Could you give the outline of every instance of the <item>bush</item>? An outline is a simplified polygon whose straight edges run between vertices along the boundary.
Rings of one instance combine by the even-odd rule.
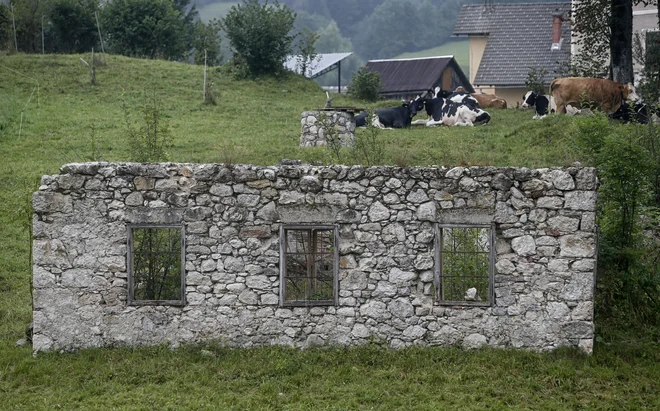
[[[169,156],[166,150],[172,142],[172,136],[167,124],[162,118],[162,110],[160,102],[155,93],[144,105],[140,111],[142,120],[132,121],[128,107],[124,106],[125,123],[127,142],[130,148],[130,161],[141,162],[159,162],[168,160]]]
[[[110,50],[115,53],[136,57],[175,59],[181,59],[187,53],[187,32],[185,18],[174,6],[172,0],[115,0],[106,4],[103,10],[103,26],[107,33],[107,39]]]
[[[544,78],[548,73],[545,68],[540,67],[535,69],[530,67],[525,81],[526,90],[535,92],[540,95],[546,95],[546,89],[544,83]]]
[[[98,8],[99,4],[99,0],[56,0],[52,7],[50,14],[50,19],[54,36],[54,50],[59,52],[68,53],[82,53],[89,52],[97,43],[98,37],[94,13]]]
[[[285,5],[280,5],[276,0],[274,4],[268,4],[268,0],[263,4],[259,4],[259,0],[244,0],[242,4],[232,6],[229,12],[221,22],[222,27],[225,31],[234,55],[232,64],[239,65],[233,72],[239,77],[257,77],[263,75],[275,75],[284,71],[283,65],[287,55],[291,54],[292,44],[295,36],[291,34],[296,16],[294,12]]]
[[[598,222],[600,227],[597,308],[604,317],[616,318],[621,322],[637,321],[647,323],[658,323],[660,319],[660,233],[659,224],[660,196],[657,182],[660,169],[660,159],[657,148],[660,143],[660,129],[653,125],[628,125],[614,128],[603,113],[599,113],[593,117],[576,119],[576,145],[598,169],[600,182],[598,208]]]
[[[381,88],[380,81],[380,73],[376,72],[371,72],[365,67],[361,67],[354,75],[351,83],[348,87],[348,93],[357,99],[365,101],[377,101],[380,97],[379,92]]]

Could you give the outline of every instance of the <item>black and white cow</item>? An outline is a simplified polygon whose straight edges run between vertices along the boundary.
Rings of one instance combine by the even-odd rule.
[[[368,113],[365,111],[361,112],[355,116],[356,127],[365,127],[367,124],[367,119]]]
[[[413,117],[424,107],[424,100],[418,95],[417,98],[409,102],[404,102],[401,106],[397,107],[381,109],[376,110],[372,120],[372,126],[383,129],[392,128],[406,128],[410,127]]]
[[[649,120],[649,116],[654,114],[653,109],[644,103],[632,103],[632,106],[628,101],[624,101],[616,111],[609,116],[613,119],[620,120],[626,123],[633,121],[642,124],[648,124]]]
[[[479,105],[477,100],[468,93],[466,92],[453,92],[445,99],[448,101],[456,104],[468,106],[472,109],[477,109]]]
[[[547,114],[556,112],[556,105],[553,96],[540,95],[533,91],[528,91],[523,97],[523,102],[520,108],[536,107],[536,113],[533,119],[539,119],[544,118]]]
[[[467,104],[462,103],[463,100],[455,101],[451,100],[452,96],[451,94],[446,98],[442,98],[440,88],[436,88],[432,98],[425,100],[426,110],[430,117],[426,124],[429,127],[438,125],[457,126],[469,126],[485,124],[490,121],[490,115],[486,112],[474,106],[472,101],[467,100]]]

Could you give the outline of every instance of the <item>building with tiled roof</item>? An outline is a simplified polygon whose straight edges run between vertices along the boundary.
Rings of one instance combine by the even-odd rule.
[[[571,6],[570,2],[550,2],[546,3],[518,3],[512,4],[492,3],[463,6],[454,29],[454,36],[468,36],[470,40],[469,80],[477,91],[497,95],[507,100],[509,107],[515,107],[525,92],[525,81],[531,69],[545,69],[547,73],[543,81],[548,85],[570,63],[571,51],[571,25],[568,19]]]
[[[439,86],[446,90],[453,90],[460,86],[471,92],[475,91],[467,78],[452,55],[402,59],[370,60],[366,66],[367,70],[380,73],[381,85],[380,94],[386,98],[395,99],[408,99]]]

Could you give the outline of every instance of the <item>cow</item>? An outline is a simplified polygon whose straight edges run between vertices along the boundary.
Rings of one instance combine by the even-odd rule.
[[[438,86],[435,91],[432,98],[426,99],[425,104],[427,113],[430,117],[426,124],[429,127],[442,124],[449,126],[459,125],[466,126],[485,124],[490,120],[490,115],[486,112],[469,104],[463,104],[459,102],[451,101],[451,94],[446,98],[441,97],[441,90]]]
[[[507,109],[507,104],[506,100],[495,95],[479,93],[474,93],[470,95],[478,102],[478,107],[483,109],[487,108]]]
[[[356,127],[363,127],[367,125],[367,118],[368,114],[366,111],[362,111],[362,112],[355,116]]]
[[[632,84],[625,84],[605,79],[595,78],[568,77],[555,79],[551,84],[550,89],[556,103],[558,113],[565,113],[567,104],[579,106],[583,103],[593,104],[607,114],[611,114],[617,111],[625,100],[635,101],[639,99]]]
[[[423,108],[424,102],[420,95],[417,98],[409,102],[403,102],[401,106],[397,107],[380,109],[376,110],[372,120],[372,126],[383,129],[400,128],[406,128],[410,127],[412,118]]]
[[[523,97],[523,102],[521,108],[536,107],[536,113],[533,119],[540,119],[544,118],[547,114],[556,112],[556,107],[555,100],[553,96],[549,96],[541,95],[533,91],[528,91]]]
[[[649,120],[649,116],[654,114],[654,110],[645,103],[633,103],[632,105],[627,102],[623,102],[617,111],[611,114],[610,118],[623,121],[624,123],[635,122],[642,124],[648,124]]]
[[[466,105],[475,110],[479,105],[478,101],[469,93],[460,91],[455,91],[449,95],[444,99],[450,102],[461,105]],[[458,90],[463,87],[456,89]]]

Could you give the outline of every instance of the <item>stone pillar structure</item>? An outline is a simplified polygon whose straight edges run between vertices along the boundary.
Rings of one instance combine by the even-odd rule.
[[[323,146],[328,145],[328,138],[338,138],[341,145],[346,146],[352,146],[354,143],[355,134],[354,134],[356,126],[354,116],[351,112],[339,111],[307,111],[302,113],[301,118],[301,128],[300,147],[308,147]],[[327,129],[330,128],[333,130],[329,133]]]

